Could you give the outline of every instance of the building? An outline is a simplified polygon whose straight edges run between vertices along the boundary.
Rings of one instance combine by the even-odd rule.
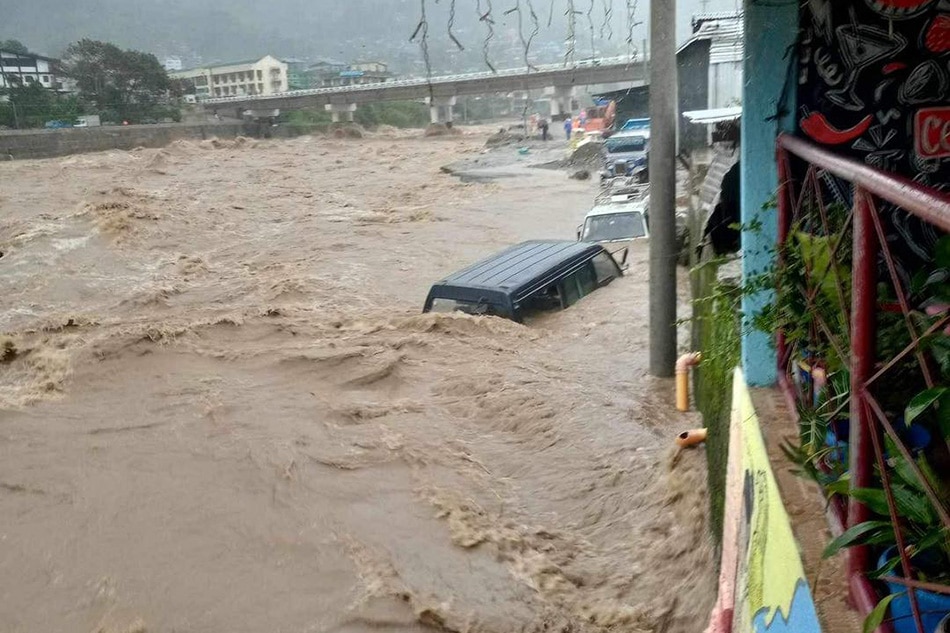
[[[164,67],[166,71],[170,72],[175,71],[181,71],[183,68],[182,59],[176,56],[170,56],[165,59],[164,63]]]
[[[267,95],[284,92],[289,89],[288,64],[272,56],[268,55],[263,58],[171,72],[169,77],[182,83],[184,94],[194,93],[198,98],[258,95]]]
[[[310,67],[312,87],[333,87],[384,83],[392,79],[392,75],[388,70],[388,64],[376,61],[357,62],[349,65],[333,62],[324,61]]]
[[[34,54],[20,54],[8,51],[0,50],[0,88],[18,85],[39,84],[45,88],[59,92],[70,92],[74,83],[64,77],[58,67],[58,60]]]
[[[308,70],[309,63],[304,60],[295,58],[284,58],[283,61],[288,65],[288,90],[297,90],[306,89],[311,87],[311,79]]]
[[[692,21],[693,34],[677,51],[679,77],[678,82],[680,113],[688,111],[727,108],[741,104],[743,84],[743,22],[741,13],[706,13],[695,16]],[[708,146],[710,128],[704,125],[691,123],[681,116],[679,120],[679,144],[682,150]]]

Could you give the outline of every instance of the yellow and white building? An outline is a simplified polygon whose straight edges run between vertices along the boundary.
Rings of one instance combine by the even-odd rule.
[[[197,98],[209,98],[256,95],[269,95],[289,90],[288,75],[288,64],[272,56],[268,55],[260,59],[169,72],[170,78],[185,83],[193,82]]]

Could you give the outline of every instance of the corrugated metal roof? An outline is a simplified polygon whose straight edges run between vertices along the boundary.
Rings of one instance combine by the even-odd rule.
[[[700,189],[700,207],[704,216],[703,225],[705,225],[719,197],[724,176],[739,159],[739,151],[735,148],[717,151],[709,168],[705,179]]]
[[[715,64],[741,61],[744,55],[743,34],[743,17],[741,13],[720,13],[718,14],[703,14],[693,19],[694,31],[693,36],[679,48],[678,52],[698,41],[710,41],[710,63]]]

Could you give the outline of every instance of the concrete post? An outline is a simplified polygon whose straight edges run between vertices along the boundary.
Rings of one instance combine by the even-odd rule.
[[[676,299],[677,295],[676,260],[676,166],[677,78],[675,29],[676,23],[676,3],[672,1],[655,1],[650,3],[651,58],[649,99],[651,126],[651,146],[649,158],[650,190],[650,310],[650,371],[653,376],[668,377],[674,374],[676,356]]]
[[[348,122],[353,122],[355,119],[355,112],[358,106],[354,103],[346,104],[335,103],[325,104],[325,110],[331,112],[331,121],[334,123],[340,123],[343,118]]]
[[[741,120],[741,224],[745,227],[755,226],[756,230],[743,230],[741,238],[743,280],[750,280],[772,267],[778,231],[775,209],[763,208],[778,188],[778,175],[775,160],[775,147],[777,131],[793,131],[796,94],[794,81],[788,96],[787,110],[793,114],[780,121],[768,120],[778,109],[778,99],[783,91],[788,61],[783,58],[798,34],[798,5],[777,3],[766,7],[747,0],[745,4],[745,42],[743,104],[744,113]],[[763,290],[755,293],[742,293],[742,365],[748,384],[755,386],[772,385],[776,378],[777,359],[771,335],[755,330],[750,320],[775,299],[772,291]]]
[[[573,86],[554,86],[545,90],[545,94],[550,95],[551,113],[552,118],[570,114],[572,110],[575,90]]]
[[[430,123],[435,124],[441,122],[451,123],[454,119],[453,106],[457,104],[457,99],[454,95],[450,97],[441,97],[427,98],[426,101],[429,106],[430,112]]]

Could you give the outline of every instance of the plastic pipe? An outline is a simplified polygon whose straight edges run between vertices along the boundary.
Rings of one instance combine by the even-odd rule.
[[[676,389],[676,406],[678,410],[684,412],[689,410],[689,368],[698,364],[701,360],[701,353],[695,352],[690,352],[680,356],[675,365]]]
[[[705,441],[707,437],[707,428],[701,428],[685,431],[679,434],[676,439],[676,443],[680,448],[684,448],[696,445]]]

